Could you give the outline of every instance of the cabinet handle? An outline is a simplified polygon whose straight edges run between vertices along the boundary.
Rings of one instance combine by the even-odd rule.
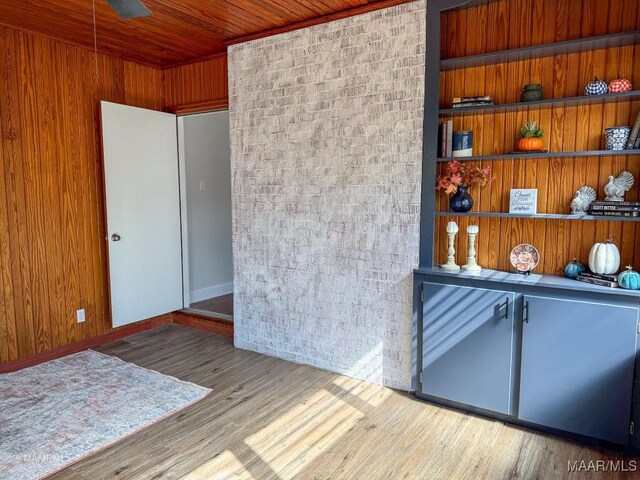
[[[524,301],[523,306],[523,323],[529,323],[529,305],[528,301]]]
[[[505,311],[504,316],[505,320],[509,318],[509,299],[508,296],[503,304],[500,304],[500,308],[502,308],[504,306]],[[502,316],[499,318],[503,318]]]

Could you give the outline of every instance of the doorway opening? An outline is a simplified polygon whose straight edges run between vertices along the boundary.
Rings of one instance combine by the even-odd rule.
[[[233,269],[232,246],[231,177],[228,110],[178,117],[178,136],[180,167],[183,251],[183,288],[185,311],[233,322]]]

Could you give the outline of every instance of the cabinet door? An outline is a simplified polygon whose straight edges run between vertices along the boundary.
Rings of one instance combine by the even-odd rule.
[[[514,331],[513,310],[514,294],[509,292],[428,283],[424,283],[423,326],[423,366],[422,391],[426,394],[497,412],[508,414],[512,413],[512,370],[514,343]]]
[[[531,296],[525,296],[519,413],[520,419],[570,432],[623,444],[628,442],[637,332],[638,309],[613,305]]]

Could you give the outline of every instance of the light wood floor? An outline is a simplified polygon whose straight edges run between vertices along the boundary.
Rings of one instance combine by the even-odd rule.
[[[576,443],[431,405],[406,394],[346,377],[233,348],[231,340],[178,325],[168,325],[100,347],[98,350],[148,368],[211,388],[213,392],[204,400],[59,473],[55,478],[72,480],[181,478],[188,479],[447,479],[556,479],[638,478],[632,473],[603,474],[567,473],[567,461],[620,460],[624,458],[614,452],[584,447]]]

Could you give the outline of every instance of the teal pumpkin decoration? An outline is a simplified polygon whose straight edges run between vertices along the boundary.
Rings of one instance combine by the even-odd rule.
[[[618,276],[618,283],[620,287],[627,289],[636,290],[640,290],[640,274],[632,269],[632,266],[627,266],[625,271],[621,272]]]
[[[569,278],[576,279],[577,275],[585,271],[585,268],[580,262],[579,263],[575,257],[572,261],[565,266],[564,271],[565,276]]]

